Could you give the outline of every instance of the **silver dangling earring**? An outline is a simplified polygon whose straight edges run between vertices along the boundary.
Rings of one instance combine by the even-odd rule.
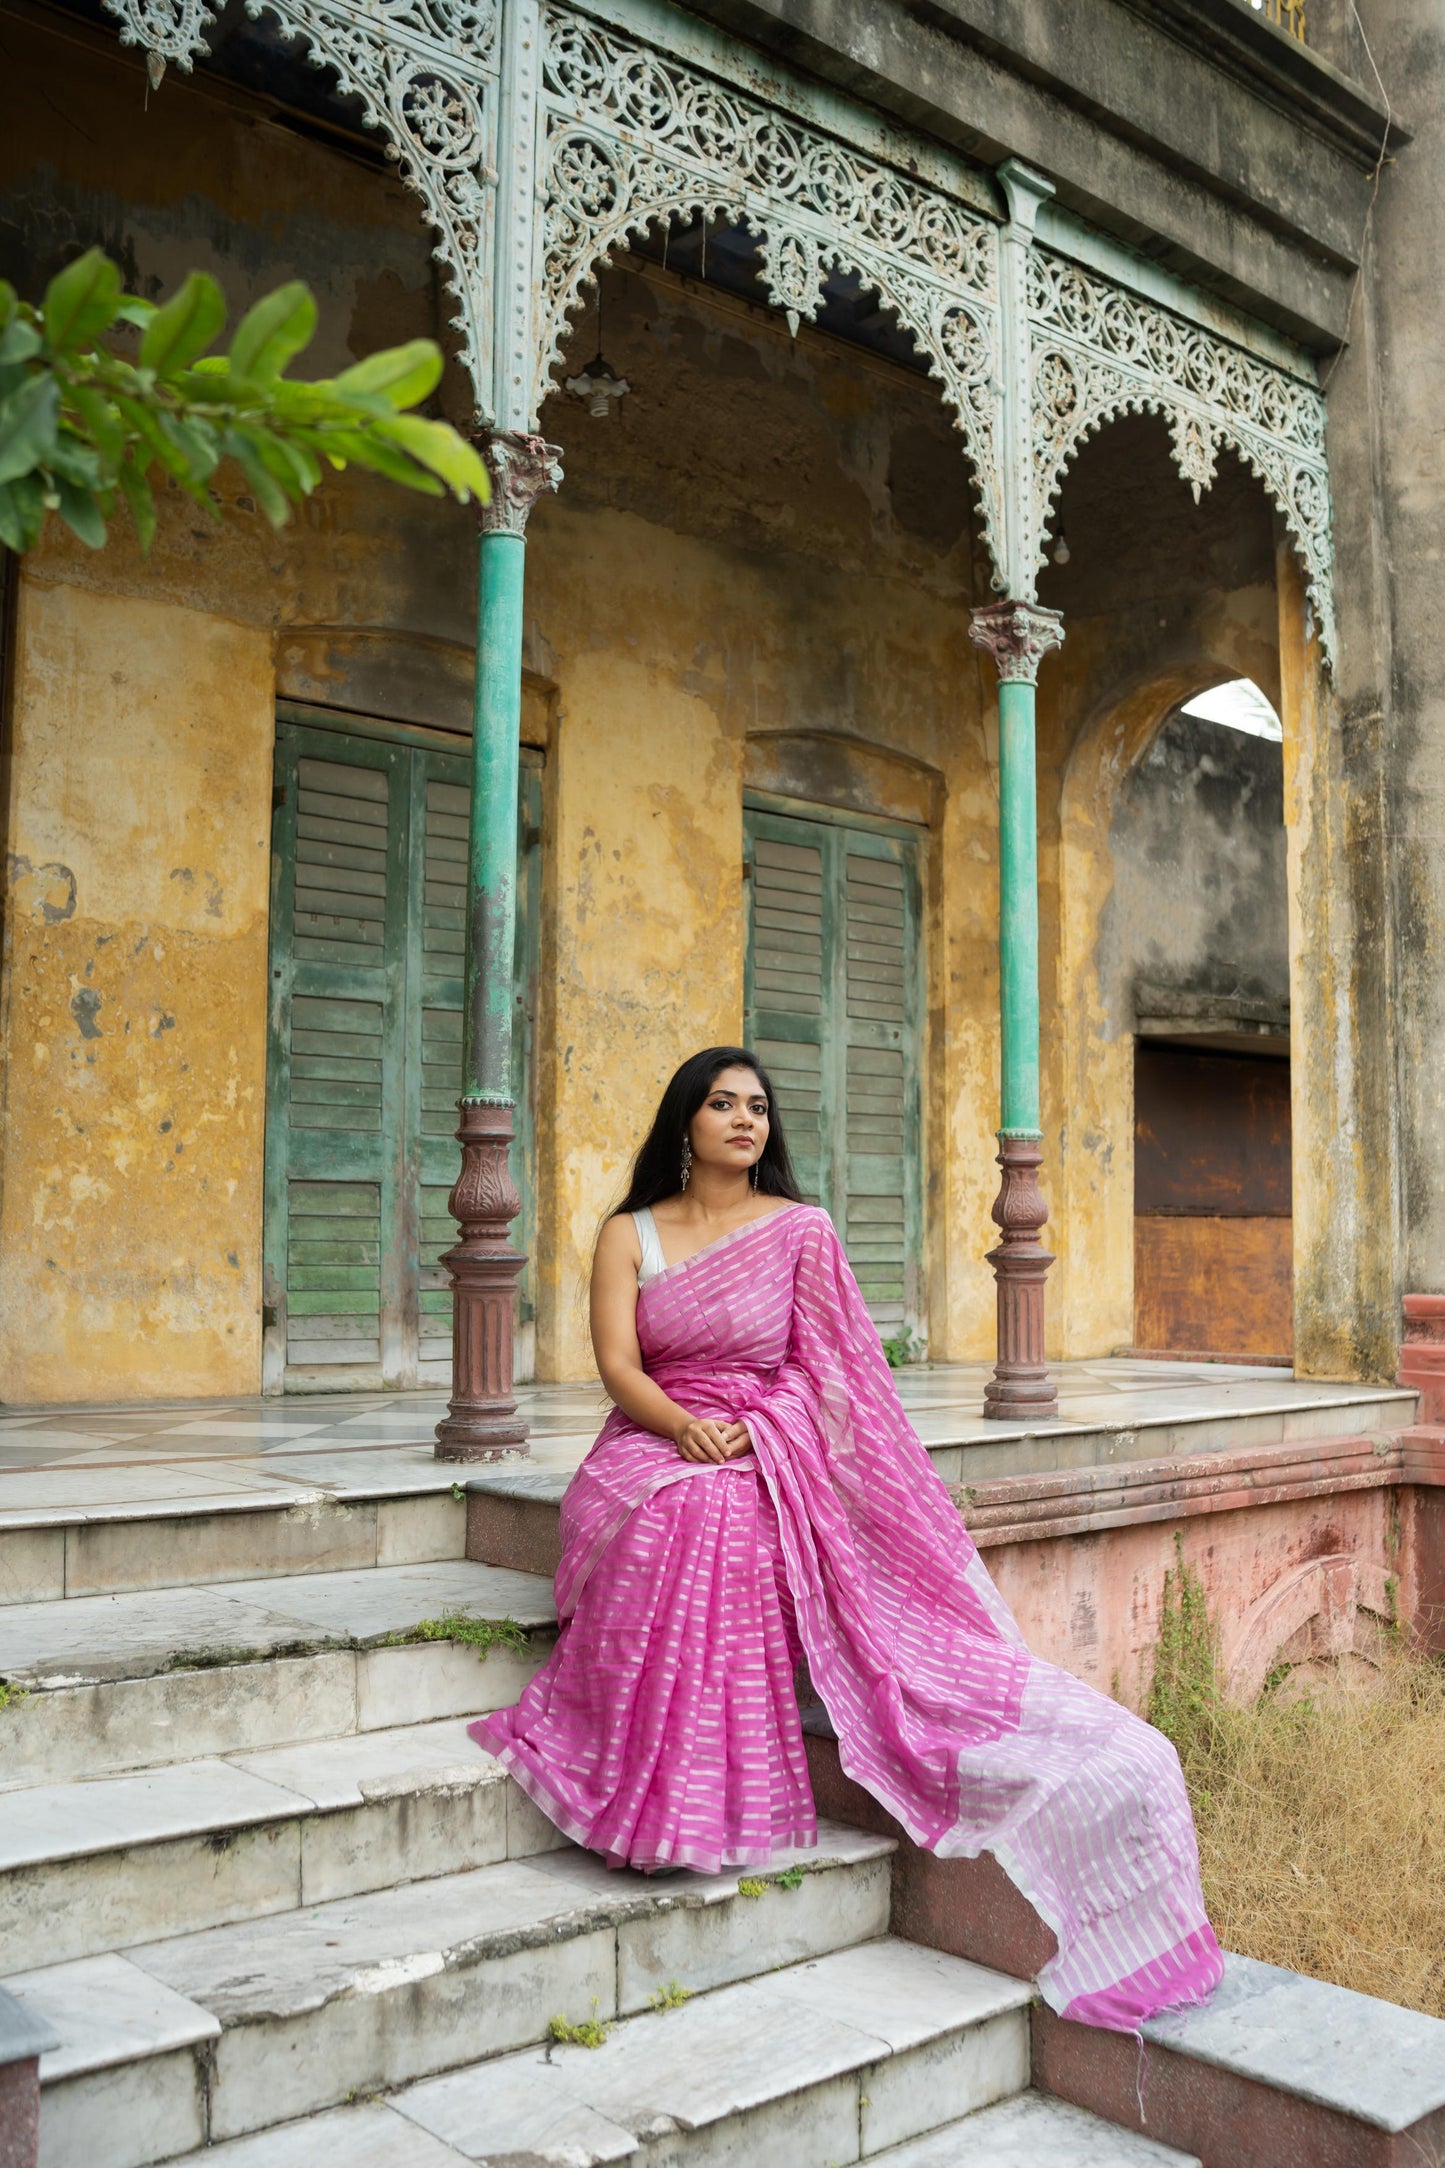
[[[750,1172],[751,1187],[754,1192],[758,1191],[759,1163],[755,1161],[752,1166]]]
[[[690,1141],[685,1137],[683,1142],[681,1164],[681,1188],[685,1191],[689,1181],[693,1156]]]

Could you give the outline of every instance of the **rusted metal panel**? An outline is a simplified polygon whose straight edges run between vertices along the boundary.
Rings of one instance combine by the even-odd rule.
[[[1142,1215],[1252,1217],[1288,1217],[1291,1211],[1290,1079],[1288,1062],[1140,1043],[1135,1058],[1135,1212]]]
[[[1135,1338],[1140,1350],[1197,1354],[1281,1357],[1292,1352],[1292,1222],[1277,1216],[1244,1217],[1139,1215],[1135,1219]]]

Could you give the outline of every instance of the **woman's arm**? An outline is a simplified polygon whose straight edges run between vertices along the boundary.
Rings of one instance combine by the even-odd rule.
[[[640,1426],[672,1441],[684,1459],[722,1463],[747,1449],[730,1435],[738,1427],[695,1417],[676,1403],[648,1376],[643,1366],[636,1328],[637,1272],[641,1259],[635,1228],[629,1214],[618,1214],[604,1224],[595,1253],[590,1292],[591,1335],[599,1372],[609,1396]]]

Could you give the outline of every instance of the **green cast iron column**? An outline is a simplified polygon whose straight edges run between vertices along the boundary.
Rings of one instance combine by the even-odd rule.
[[[508,1162],[513,1133],[512,1060],[519,744],[524,616],[525,526],[531,506],[562,478],[555,450],[536,437],[496,434],[483,447],[493,485],[492,500],[482,513],[469,853],[463,1071],[457,1135],[463,1163],[448,1203],[462,1236],[445,1255],[453,1290],[453,1377],[449,1410],[436,1432],[438,1458],[482,1460],[526,1448],[527,1426],[518,1413],[512,1389],[517,1276],[526,1260],[510,1246],[510,1225],[522,1203]]]
[[[1040,1031],[1035,746],[1035,685],[1029,681],[1002,679],[998,691],[1000,803],[1000,882],[1001,1136],[1040,1137],[1039,1036]]]
[[[518,781],[525,554],[524,533],[483,529],[479,554],[479,613],[474,708],[465,995],[463,1100],[510,1104],[511,1082]]]
[[[998,1353],[995,1372],[985,1391],[985,1415],[1011,1421],[1057,1416],[1057,1393],[1044,1359],[1044,1283],[1052,1258],[1038,1239],[1048,1216],[1037,1180],[1041,1160],[1040,1093],[1040,1024],[1035,719],[1037,669],[1044,655],[1063,638],[1059,613],[1007,599],[973,611],[971,638],[992,655],[998,674],[1000,831],[999,906],[1001,1059],[999,1144],[1000,1190],[991,1212],[1002,1238],[990,1255],[997,1281]]]

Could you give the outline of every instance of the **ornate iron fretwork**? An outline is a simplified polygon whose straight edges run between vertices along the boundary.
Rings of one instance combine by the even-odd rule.
[[[912,335],[953,409],[973,465],[988,538],[996,544],[1002,503],[997,418],[999,390],[996,228],[960,201],[661,52],[555,5],[543,14],[545,131],[540,188],[543,218],[536,398],[539,404],[568,337],[568,319],[600,263],[656,222],[701,216],[743,223],[758,237],[764,287],[794,328],[822,306],[824,281],[831,270],[855,274]]]
[[[483,416],[491,412],[491,326],[492,210],[496,165],[496,56],[499,39],[498,0],[275,0],[246,0],[250,16],[272,15],[285,36],[303,43],[310,61],[335,73],[340,90],[361,100],[367,125],[379,130],[405,181],[419,194],[437,237],[434,251],[459,306],[453,322]],[[205,39],[219,10],[218,0],[103,0],[121,22],[121,39],[185,71],[209,50]]]
[[[854,274],[912,335],[954,412],[975,474],[987,544],[1003,580],[1005,529],[1014,534],[1012,594],[1031,601],[1054,497],[1082,441],[1120,413],[1155,410],[1169,421],[1176,464],[1197,495],[1212,483],[1221,446],[1233,447],[1279,506],[1299,552],[1326,656],[1333,650],[1332,554],[1323,401],[1315,385],[1109,279],[1028,240],[1022,318],[1002,319],[999,230],[963,200],[658,47],[604,26],[555,0],[246,0],[251,14],[268,13],[354,96],[423,202],[458,310],[454,320],[481,421],[519,433],[533,427],[584,288],[611,252],[668,217],[727,217],[757,235],[764,287],[794,326],[818,310],[829,273]],[[127,41],[184,70],[203,53],[219,0],[104,0]]]
[[[1029,564],[1042,564],[1051,504],[1083,441],[1110,420],[1126,412],[1157,411],[1169,421],[1175,464],[1197,499],[1215,478],[1219,448],[1230,445],[1259,478],[1282,514],[1299,551],[1325,654],[1333,655],[1334,633],[1329,485],[1324,442],[1324,402],[1317,388],[1219,337],[1037,246],[1030,252],[1028,292],[1032,421]]]

